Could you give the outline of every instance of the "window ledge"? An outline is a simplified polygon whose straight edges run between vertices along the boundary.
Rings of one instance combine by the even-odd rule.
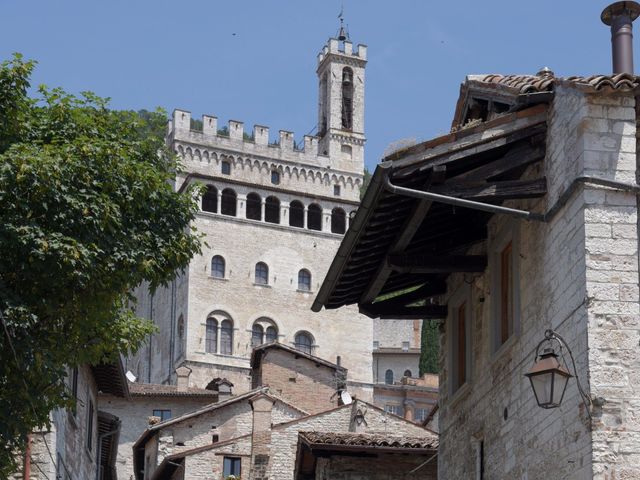
[[[253,285],[258,287],[267,288],[272,288],[271,285],[267,284],[264,284],[256,283],[254,281]]]
[[[517,341],[517,336],[514,332],[509,339],[493,352],[490,358],[490,363],[494,363],[500,359],[506,352],[510,350]]]
[[[454,408],[458,404],[464,399],[468,397],[471,392],[472,386],[470,381],[467,381],[461,386],[451,395],[448,403],[450,407]]]
[[[227,282],[229,281],[229,279],[225,277],[216,277],[209,275],[208,278],[214,281],[218,281]]]
[[[313,292],[312,290],[308,290],[296,289],[297,292],[305,294],[313,294]]]

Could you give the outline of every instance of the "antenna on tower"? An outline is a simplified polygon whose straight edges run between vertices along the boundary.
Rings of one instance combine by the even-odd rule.
[[[337,37],[339,41],[344,41],[348,39],[349,37],[348,32],[349,31],[345,29],[343,22],[343,14],[344,8],[342,4],[340,13],[338,17],[340,21],[340,28]]]

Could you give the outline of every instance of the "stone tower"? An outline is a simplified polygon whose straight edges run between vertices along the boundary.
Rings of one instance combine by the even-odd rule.
[[[256,125],[250,130],[240,121],[231,120],[222,128],[215,116],[203,115],[201,128],[195,129],[189,111],[176,109],[168,125],[167,144],[182,160],[183,169],[176,177],[175,189],[180,190],[195,182],[205,186],[194,227],[205,236],[206,247],[171,284],[152,295],[143,287],[138,290],[138,315],[152,319],[160,331],[150,337],[145,348],[128,361],[127,367],[146,383],[176,383],[175,370],[183,365],[191,369],[191,386],[215,388],[216,382],[223,378],[234,384],[234,394],[250,389],[250,359],[253,347],[273,340],[339,364],[348,370],[348,390],[363,400],[372,400],[372,323],[354,308],[316,314],[309,308],[349,225],[350,216],[357,208],[363,179],[364,149],[363,119],[365,46],[353,53],[351,43],[330,39],[320,55],[318,75],[326,80],[319,106],[327,119],[322,136],[307,136],[297,144],[292,132],[282,130],[272,137],[268,126]]]
[[[332,37],[318,56],[319,102],[318,120],[319,152],[330,157],[332,166],[336,168],[362,171],[364,167],[364,106],[365,72],[367,49],[366,45],[358,45],[355,52],[349,39],[342,41]]]

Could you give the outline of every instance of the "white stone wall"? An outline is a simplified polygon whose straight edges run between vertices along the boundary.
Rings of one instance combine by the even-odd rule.
[[[402,348],[404,342],[409,342],[409,348],[421,348],[421,336],[422,320],[389,320],[373,319],[373,341],[378,343],[378,348]]]
[[[378,354],[374,352],[373,357],[374,383],[385,383],[385,374],[388,369],[392,370],[394,383],[400,383],[403,376],[406,370],[410,370],[413,378],[419,377],[419,365],[420,353],[410,354]]]
[[[170,410],[173,418],[195,410],[211,403],[214,398],[210,397],[195,397],[159,396],[155,397],[143,396],[133,397],[129,400],[109,395],[100,394],[98,398],[100,410],[113,414],[121,420],[121,427],[116,464],[118,478],[128,480],[133,474],[133,445],[138,439],[148,426],[148,417],[152,416],[154,410],[160,409],[165,410]]]
[[[371,321],[351,308],[329,311],[318,314],[311,312],[310,307],[340,241],[337,235],[320,235],[302,231],[294,233],[272,225],[203,213],[199,218],[198,229],[206,235],[208,247],[191,262],[189,274],[190,279],[187,339],[187,359],[195,362],[212,363],[248,368],[251,349],[251,328],[256,319],[263,317],[270,318],[278,328],[280,342],[293,345],[296,332],[308,331],[315,340],[314,354],[334,362],[341,355],[341,364],[349,370],[349,380],[371,383],[371,364],[372,332]],[[205,353],[205,325],[208,314],[215,311],[225,311],[234,321],[233,356]],[[222,280],[211,277],[210,262],[213,255],[222,255],[226,260],[227,278]],[[270,286],[254,285],[255,264],[260,261],[268,264]],[[303,268],[308,269],[312,276],[312,292],[297,291],[298,271]],[[192,383],[203,388],[212,378],[200,380],[197,366],[193,365]],[[243,385],[235,383],[234,392],[239,393],[250,387],[248,382]]]
[[[476,452],[479,441],[484,441],[486,479],[547,478],[552,471],[554,478],[635,478],[640,470],[634,470],[634,440],[640,437],[629,420],[637,393],[627,367],[635,365],[638,340],[637,322],[637,266],[636,207],[630,196],[581,186],[554,219],[547,224],[511,220],[498,215],[489,224],[489,242],[474,252],[491,254],[499,237],[512,227],[516,233],[514,243],[519,270],[519,320],[514,337],[495,353],[491,347],[493,301],[491,269],[475,279],[470,289],[472,354],[470,380],[453,394],[449,374],[450,339],[446,328],[442,336],[440,390],[441,395],[439,471],[442,478],[475,478],[477,455],[460,456],[459,451]],[[540,201],[506,202],[511,206],[541,212],[548,210],[577,176],[586,173],[629,181],[635,142],[633,99],[629,96],[612,94],[608,100],[597,98],[605,93],[589,95],[575,88],[558,86],[550,114],[544,172],[531,169],[528,176],[547,175],[549,194]],[[524,375],[534,362],[534,349],[549,327],[564,336],[575,356],[579,376],[587,391],[607,397],[604,415],[595,410],[594,433],[590,432],[589,420],[580,399],[575,380],[570,380],[562,406],[552,411],[538,408],[528,381]],[[463,284],[460,275],[449,278],[449,295],[454,295]]]

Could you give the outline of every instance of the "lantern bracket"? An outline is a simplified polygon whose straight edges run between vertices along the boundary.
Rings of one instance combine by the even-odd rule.
[[[544,339],[537,345],[534,362],[540,358],[540,348],[543,344],[547,343],[551,344],[553,341],[557,342],[560,348],[560,355],[564,361],[563,347],[568,352],[571,362],[573,370],[573,374],[576,380],[578,390],[585,408],[585,410],[590,419],[592,419],[591,410],[592,401],[589,395],[587,395],[582,387],[578,374],[574,357],[567,343],[561,335],[551,329],[547,329],[544,335]]]

